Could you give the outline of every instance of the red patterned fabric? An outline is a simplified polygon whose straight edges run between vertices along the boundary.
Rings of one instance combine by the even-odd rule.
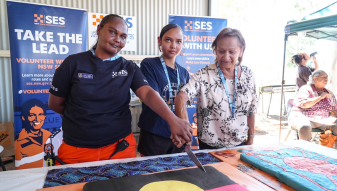
[[[313,100],[319,96],[316,89],[314,85],[306,85],[301,87],[298,93],[295,98],[294,102],[294,106],[292,110],[292,114],[296,113],[300,116],[301,114],[307,117],[312,121],[318,121],[322,119],[327,118],[329,117],[330,113],[333,109],[337,110],[337,104],[335,96],[330,92],[326,89],[324,87],[323,91],[330,94],[330,98],[326,98],[320,101],[313,106],[309,108],[304,109],[299,107],[298,106],[309,101]]]
[[[284,163],[296,169],[302,170],[314,173],[322,174],[323,175],[328,175],[337,176],[337,165],[333,164],[330,163],[330,162],[320,159],[312,159],[304,157],[296,156],[298,157],[288,157],[284,158]]]

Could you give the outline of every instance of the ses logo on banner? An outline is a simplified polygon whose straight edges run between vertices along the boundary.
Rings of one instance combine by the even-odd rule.
[[[185,25],[184,30],[187,31],[211,31],[212,29],[212,22],[198,21],[191,21],[185,20]]]
[[[65,18],[63,17],[54,16],[48,15],[38,14],[34,14],[34,24],[37,25],[42,25],[53,26],[64,27],[65,23]]]
[[[136,18],[132,16],[125,16],[121,15],[126,22],[128,26],[128,35],[126,44],[122,51],[136,51],[137,44],[136,37]],[[97,39],[97,32],[96,34],[97,26],[99,25],[101,21],[107,14],[93,13],[88,13],[88,30],[89,38],[88,49],[89,49],[96,43]]]

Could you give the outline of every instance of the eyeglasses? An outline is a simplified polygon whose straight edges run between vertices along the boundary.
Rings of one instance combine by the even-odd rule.
[[[328,79],[328,76],[323,76],[325,77],[322,76],[317,77],[323,79]]]

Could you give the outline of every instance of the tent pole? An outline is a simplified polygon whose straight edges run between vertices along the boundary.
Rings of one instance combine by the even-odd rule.
[[[285,81],[284,83],[284,78],[285,62],[286,48],[286,44],[288,36],[289,35],[285,34],[284,45],[284,49],[283,64],[282,82],[281,95],[281,104],[280,109],[281,107],[280,112],[280,121],[279,136],[279,143],[281,140],[281,135],[282,119],[282,104],[284,97],[283,99],[284,94],[283,89]]]

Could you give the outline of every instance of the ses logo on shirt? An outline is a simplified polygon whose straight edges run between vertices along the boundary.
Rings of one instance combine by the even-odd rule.
[[[121,70],[118,72],[112,72],[112,78],[114,78],[118,76],[128,76],[128,72],[125,70]]]
[[[78,78],[91,79],[93,79],[93,74],[82,73],[78,73]]]

